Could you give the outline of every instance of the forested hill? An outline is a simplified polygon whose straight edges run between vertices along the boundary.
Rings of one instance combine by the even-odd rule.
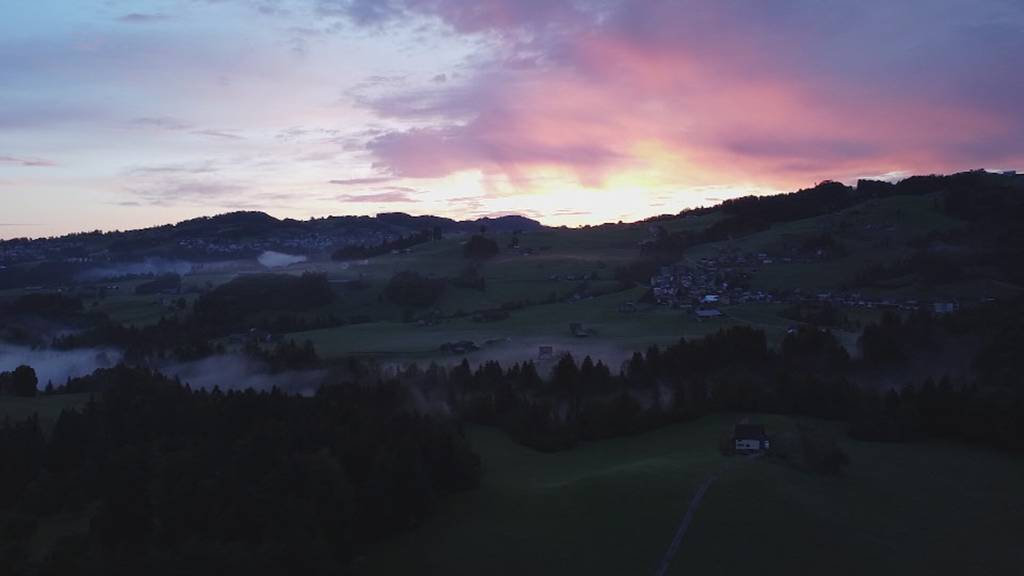
[[[343,246],[373,246],[426,232],[439,235],[477,232],[484,229],[498,233],[542,229],[540,222],[521,216],[513,215],[462,221],[436,216],[414,216],[403,213],[382,213],[375,216],[331,216],[306,220],[279,219],[262,212],[241,211],[183,221],[178,223],[137,230],[105,232],[84,232],[53,238],[28,239],[24,238],[0,241],[0,264],[57,260],[76,262],[84,260],[128,260],[154,257],[200,259],[220,259],[226,257],[252,257],[265,250],[278,250],[308,254],[327,253]]]

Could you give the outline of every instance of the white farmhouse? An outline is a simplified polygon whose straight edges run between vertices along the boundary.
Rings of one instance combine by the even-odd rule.
[[[739,453],[755,453],[765,451],[770,448],[770,442],[765,432],[764,426],[760,424],[737,424],[734,430],[734,434],[733,438],[735,451]]]

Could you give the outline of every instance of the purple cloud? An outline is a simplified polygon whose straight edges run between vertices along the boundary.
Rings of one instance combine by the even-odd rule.
[[[396,92],[361,101],[379,115],[404,120],[431,121],[433,126],[394,130],[367,141],[380,169],[405,176],[436,177],[471,168],[520,174],[537,165],[561,165],[586,178],[646,160],[632,151],[651,142],[673,154],[692,159],[711,181],[724,170],[749,180],[789,184],[874,170],[910,169],[928,171],[1024,161],[1024,108],[1024,75],[1015,71],[1024,48],[1024,6],[998,1],[819,2],[794,0],[781,4],[742,0],[709,3],[674,0],[607,1],[593,3],[493,0],[470,3],[443,0],[388,2],[383,7],[367,1],[347,4],[360,21],[378,23],[424,15],[438,17],[459,33],[487,33],[500,49],[491,60],[476,60],[467,81],[451,87]],[[508,62],[530,62],[528,67],[509,66]]]

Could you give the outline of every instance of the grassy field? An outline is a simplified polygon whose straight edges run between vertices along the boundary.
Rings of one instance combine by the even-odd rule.
[[[1024,515],[1024,460],[977,447],[945,444],[885,444],[849,442],[845,445],[852,463],[844,477],[830,478],[803,474],[769,461],[735,469],[721,478],[709,492],[696,521],[696,528],[679,552],[680,566],[701,567],[703,572],[738,573],[771,566],[770,573],[885,574],[1008,574],[1018,572],[1024,560],[1024,526],[1019,522]],[[742,554],[737,554],[736,543],[742,543]]]
[[[584,277],[588,277],[588,293],[601,294],[616,290],[615,270],[640,258],[638,243],[651,237],[650,225],[641,224],[574,229],[548,228],[520,234],[520,249],[507,248],[514,236],[507,233],[493,235],[502,250],[497,256],[477,263],[467,260],[462,253],[465,236],[456,236],[415,246],[407,253],[387,254],[368,259],[342,262],[315,260],[275,271],[288,273],[319,272],[338,284],[358,280],[364,285],[360,290],[339,290],[337,302],[327,309],[314,313],[331,312],[340,317],[363,315],[378,321],[401,321],[402,309],[378,299],[387,282],[396,273],[407,270],[437,278],[455,278],[473,264],[487,283],[483,292],[450,285],[434,307],[446,314],[496,308],[511,302],[540,302],[564,298],[580,290]],[[666,220],[662,224],[670,230],[702,229],[721,217],[717,213]],[[225,281],[221,274],[210,278],[213,285]],[[204,282],[203,275],[195,275],[193,282]]]
[[[1018,521],[1024,513],[1024,461],[974,447],[930,444],[893,445],[844,442],[852,463],[843,477],[824,477],[801,472],[772,459],[748,461],[718,455],[717,441],[740,417],[723,414],[637,436],[591,444],[567,453],[541,454],[516,445],[492,429],[472,429],[472,439],[484,462],[483,487],[447,502],[433,519],[370,554],[361,565],[360,574],[504,574],[613,575],[654,573],[696,488],[709,475],[718,472],[668,573],[672,574],[1004,574],[1015,573],[1024,559],[1024,526]],[[762,418],[771,433],[792,428],[794,422],[784,417]]]
[[[781,338],[789,322],[775,315],[776,307],[769,305],[747,305],[731,307],[727,312],[732,316],[720,320],[700,322],[684,311],[655,306],[641,306],[637,312],[625,313],[619,310],[622,304],[636,300],[645,292],[644,287],[579,301],[535,306],[512,312],[508,319],[497,322],[476,322],[469,318],[452,319],[432,326],[393,322],[378,322],[289,334],[296,341],[311,340],[324,358],[335,358],[356,354],[403,360],[445,360],[438,347],[445,342],[471,340],[481,345],[494,340],[482,350],[468,356],[506,361],[519,361],[536,358],[539,345],[552,345],[559,351],[568,351],[579,357],[588,354],[616,365],[629,354],[652,345],[666,345],[684,338],[697,338],[735,324],[750,324],[765,329],[773,343]],[[572,337],[569,327],[571,322],[581,322],[595,334],[586,338]]]

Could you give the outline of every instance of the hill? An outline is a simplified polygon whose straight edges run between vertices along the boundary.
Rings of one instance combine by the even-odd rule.
[[[444,218],[391,213],[371,217],[330,217],[306,221],[280,220],[259,212],[238,212],[144,230],[5,243],[1,244],[0,303],[25,293],[56,288],[81,299],[86,311],[140,327],[168,318],[189,319],[193,301],[240,276],[266,273],[325,276],[334,296],[288,311],[261,310],[258,301],[231,324],[313,342],[329,358],[363,353],[393,359],[445,359],[444,344],[471,340],[482,359],[493,353],[533,359],[542,345],[615,359],[639,347],[707,333],[725,325],[752,324],[766,330],[775,342],[795,323],[827,320],[852,350],[861,326],[887,309],[956,308],[1016,297],[1024,283],[1019,262],[1024,260],[1024,236],[1018,223],[1024,216],[1024,177],[975,171],[947,176],[912,177],[895,184],[864,180],[851,187],[831,181],[789,194],[735,199],[713,207],[660,216],[642,222],[555,229],[516,216],[460,222]],[[430,298],[398,301],[388,285],[403,272],[418,275]],[[482,235],[499,250],[485,258],[467,258],[463,244],[473,235]],[[172,293],[148,293],[152,279],[180,275]],[[256,259],[265,251],[281,252],[282,258]],[[269,270],[271,260],[283,263]]]

